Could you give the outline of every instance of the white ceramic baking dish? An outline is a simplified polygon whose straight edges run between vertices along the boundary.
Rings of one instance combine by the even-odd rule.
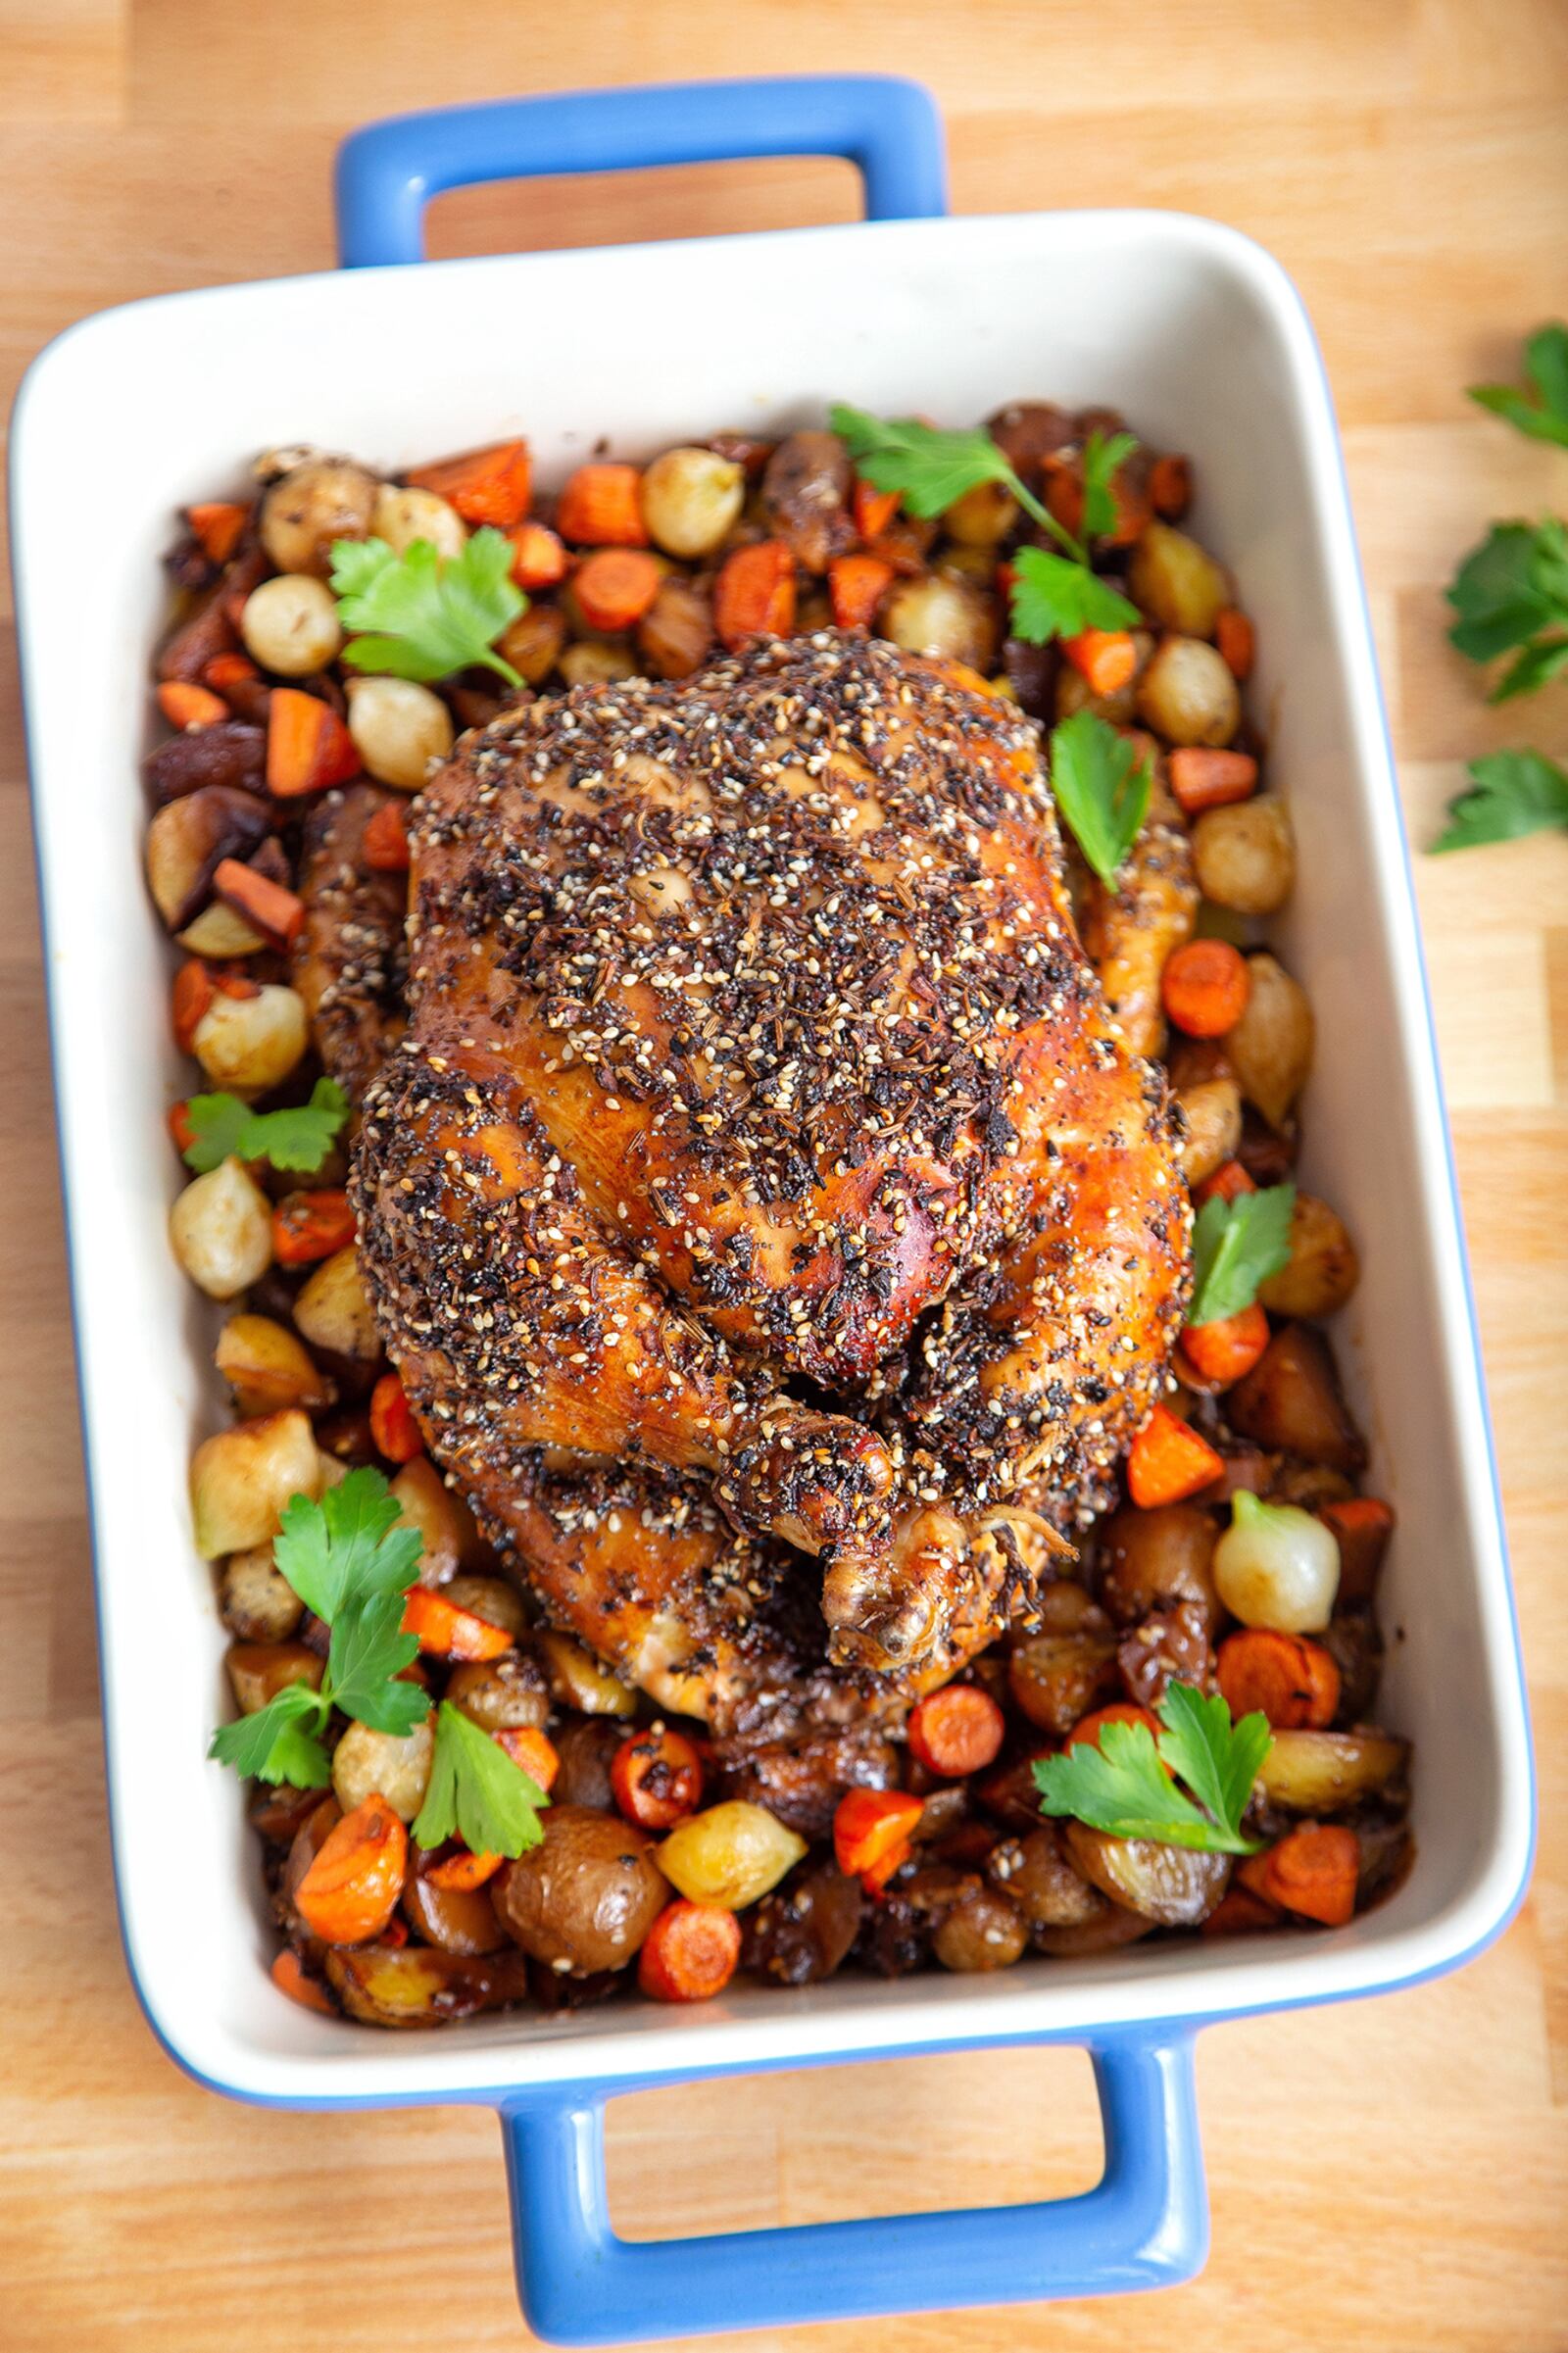
[[[1330,399],[1308,320],[1281,269],[1242,236],[1200,220],[1145,211],[916,221],[418,266],[417,216],[432,187],[539,171],[767,151],[853,155],[877,211],[940,210],[940,142],[927,102],[907,85],[863,79],[527,101],[389,124],[351,143],[340,192],[349,261],[394,265],[159,298],[87,319],[51,345],[28,372],[14,421],[16,564],[87,1459],[95,1526],[111,1810],[126,1952],[150,2022],[175,2059],[210,2085],[250,2100],[311,2106],[486,2099],[503,2110],[517,2197],[523,2300],[541,2332],[581,2341],[1132,2286],[1184,2276],[1201,2262],[1206,2226],[1190,2078],[1192,2030],[1213,2019],[1399,1986],[1456,1965],[1496,1935],[1523,1892],[1533,1834],[1528,1730],[1470,1299],[1400,822]],[[167,1030],[168,951],[138,882],[144,812],[135,770],[149,656],[165,618],[159,560],[181,503],[221,493],[258,447],[304,438],[391,466],[522,429],[548,484],[601,439],[633,458],[719,423],[771,429],[817,418],[832,398],[965,423],[1021,394],[1121,406],[1150,442],[1193,454],[1200,536],[1234,566],[1259,633],[1254,704],[1272,728],[1271,780],[1292,795],[1302,873],[1283,951],[1313,996],[1322,1046],[1307,1103],[1305,1172],[1348,1216],[1366,1273],[1337,1340],[1374,1447],[1372,1482],[1400,1514],[1382,1609],[1394,1641],[1379,1713],[1415,1740],[1416,1867],[1394,1900],[1347,1929],[1029,1963],[992,1978],[842,1979],[806,1992],[743,1988],[691,2015],[635,2003],[550,2021],[514,2014],[402,2038],[303,2013],[272,1989],[261,1881],[236,1781],[204,1760],[210,1728],[225,1708],[212,1582],[191,1547],[184,1474],[193,1443],[224,1417],[210,1362],[211,1321],[170,1257],[164,1223],[176,1179],[161,1113],[185,1083]],[[631,2247],[610,2233],[597,2137],[607,2092],[669,2079],[1014,2039],[1084,2041],[1100,2069],[1108,2161],[1099,2189],[1066,2203]],[[166,1902],[166,1834],[172,1811],[200,1907]]]

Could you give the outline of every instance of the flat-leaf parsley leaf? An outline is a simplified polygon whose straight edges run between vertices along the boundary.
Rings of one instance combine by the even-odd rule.
[[[1558,321],[1544,326],[1525,344],[1525,370],[1533,390],[1533,397],[1512,386],[1489,384],[1470,387],[1470,398],[1529,436],[1568,447],[1568,328]]]
[[[427,682],[440,680],[470,666],[488,666],[515,688],[523,684],[518,672],[494,650],[494,642],[524,610],[527,601],[510,577],[514,551],[504,534],[487,525],[473,533],[457,556],[441,557],[430,540],[416,539],[400,557],[384,540],[335,541],[331,581],[344,630],[352,634],[341,659],[357,668]]]
[[[1447,827],[1431,848],[1443,852],[1518,838],[1545,828],[1568,824],[1568,772],[1537,751],[1504,751],[1469,762],[1470,787],[1450,802]]]
[[[1224,1319],[1251,1306],[1263,1282],[1289,1264],[1291,1228],[1296,1199],[1295,1183],[1287,1183],[1239,1195],[1231,1201],[1216,1194],[1205,1201],[1197,1218],[1193,1239],[1194,1288],[1186,1321],[1194,1327]]]
[[[1056,805],[1096,874],[1113,889],[1117,871],[1147,814],[1152,783],[1149,766],[1132,742],[1098,714],[1082,709],[1053,728],[1050,749],[1050,781]]]
[[[266,1158],[278,1170],[309,1173],[319,1169],[349,1114],[348,1097],[334,1080],[319,1077],[307,1103],[259,1114],[234,1095],[223,1092],[191,1097],[184,1108],[192,1139],[181,1154],[189,1167],[204,1174],[231,1155],[246,1160]]]
[[[425,1800],[412,1830],[416,1844],[433,1847],[456,1836],[473,1852],[516,1856],[540,1843],[543,1834],[537,1811],[550,1803],[547,1793],[479,1726],[449,1701],[443,1700],[438,1711],[434,1755]]]
[[[1145,1723],[1110,1720],[1101,1725],[1097,1744],[1085,1740],[1033,1765],[1045,1815],[1075,1818],[1113,1837],[1148,1839],[1200,1851],[1243,1854],[1258,1851],[1261,1842],[1243,1836],[1240,1823],[1272,1736],[1265,1715],[1254,1711],[1234,1724],[1223,1696],[1207,1697],[1194,1687],[1172,1683],[1156,1710],[1161,1726],[1157,1743]],[[1186,1782],[1192,1794],[1178,1787],[1171,1774]]]
[[[1548,518],[1537,525],[1516,521],[1494,524],[1485,541],[1466,558],[1446,594],[1458,616],[1448,634],[1457,650],[1476,662],[1489,662],[1509,652],[1517,657],[1488,695],[1494,704],[1536,689],[1568,663],[1568,529],[1556,518]]]

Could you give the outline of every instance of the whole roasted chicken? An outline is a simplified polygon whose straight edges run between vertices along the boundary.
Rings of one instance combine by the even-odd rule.
[[[829,630],[761,646],[674,684],[639,678],[522,705],[465,741],[415,807],[405,1034],[368,1089],[354,1181],[365,1266],[388,1344],[428,1443],[554,1615],[669,1704],[745,1734],[831,1724],[940,1681],[1022,1611],[1091,1513],[1162,1381],[1185,1302],[1189,1217],[1164,1075],[1129,1052],[1077,938],[1036,729],[968,672]]]

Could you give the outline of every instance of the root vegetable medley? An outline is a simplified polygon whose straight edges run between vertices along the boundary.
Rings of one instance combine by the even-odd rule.
[[[213,1755],[245,1776],[281,1940],[272,1978],[296,2003],[385,2027],[430,2026],[505,2005],[710,1999],[740,1972],[794,1986],[848,1969],[995,1971],[1168,1936],[1341,1926],[1407,1868],[1406,1744],[1372,1724],[1381,1656],[1375,1591],[1394,1514],[1356,1486],[1366,1455],[1321,1327],[1356,1287],[1356,1251],[1336,1210],[1294,1185],[1313,1009],[1264,932],[1294,888],[1295,837],[1242,706],[1254,636],[1225,566],[1186,529],[1191,466],[1141,447],[1118,417],[1024,401],[964,432],[845,409],[775,443],[729,432],[633,464],[596,460],[539,499],[520,439],[384,477],[358,461],[296,449],[261,461],[254,493],[191,507],[169,564],[181,604],[155,664],[164,733],[144,761],[150,896],[177,951],[170,1019],[197,1072],[168,1120],[183,1174],[169,1229],[178,1262],[218,1306],[214,1353],[235,1412],[192,1461],[193,1531],[218,1579],[235,1710]]]

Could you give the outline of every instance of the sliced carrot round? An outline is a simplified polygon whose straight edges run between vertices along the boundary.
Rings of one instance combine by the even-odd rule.
[[[350,1944],[368,1941],[380,1936],[391,1922],[406,1878],[408,1843],[404,1823],[380,1795],[372,1793],[335,1825],[314,1857],[295,1893],[295,1907],[306,1924],[328,1944]]]
[[[421,1651],[462,1661],[482,1661],[498,1657],[514,1646],[512,1633],[450,1601],[436,1590],[416,1586],[406,1594],[402,1624],[403,1631],[416,1635]]]
[[[982,1770],[993,1762],[1001,1749],[1005,1727],[1003,1711],[995,1699],[976,1684],[952,1684],[923,1697],[910,1712],[906,1729],[910,1751],[927,1770],[946,1777],[958,1777]]]
[[[1068,1749],[1083,1742],[1100,1747],[1102,1732],[1107,1724],[1117,1723],[1143,1726],[1156,1739],[1160,1728],[1157,1720],[1150,1710],[1131,1702],[1115,1701],[1092,1712],[1080,1719],[1067,1736],[1063,1744]]]
[[[1161,978],[1161,1000],[1170,1021],[1188,1035],[1204,1038],[1223,1037],[1236,1027],[1246,1009],[1251,984],[1246,960],[1237,949],[1222,940],[1193,939],[1174,951],[1165,963]]]
[[[645,615],[658,594],[662,575],[659,561],[645,549],[618,547],[600,548],[585,558],[571,577],[570,596],[589,628],[613,635],[630,629]]]
[[[622,1742],[611,1764],[611,1783],[615,1801],[627,1819],[647,1830],[666,1831],[696,1812],[701,1804],[704,1781],[702,1761],[694,1744],[686,1736],[661,1725],[631,1735]]]
[[[340,1189],[289,1192],[273,1208],[271,1222],[273,1252],[280,1264],[295,1266],[313,1263],[332,1255],[356,1240],[356,1220],[346,1193]]]
[[[739,1962],[742,1940],[741,1924],[733,1911],[679,1898],[657,1917],[638,1954],[638,1984],[646,1994],[664,2001],[693,2001],[712,1998],[729,1983]]]
[[[336,2007],[321,1981],[306,1972],[298,1954],[292,1947],[285,1947],[274,1956],[270,1972],[273,1985],[299,2006],[329,2016],[337,2015]]]
[[[1298,1635],[1262,1628],[1247,1628],[1227,1638],[1217,1652],[1216,1671],[1219,1689],[1236,1718],[1255,1710],[1264,1714],[1273,1730],[1328,1729],[1340,1704],[1341,1675],[1335,1659],[1324,1645]]]
[[[1185,1329],[1180,1342],[1181,1352],[1205,1382],[1227,1387],[1245,1377],[1262,1357],[1270,1338],[1266,1312],[1255,1300],[1234,1314]]]

